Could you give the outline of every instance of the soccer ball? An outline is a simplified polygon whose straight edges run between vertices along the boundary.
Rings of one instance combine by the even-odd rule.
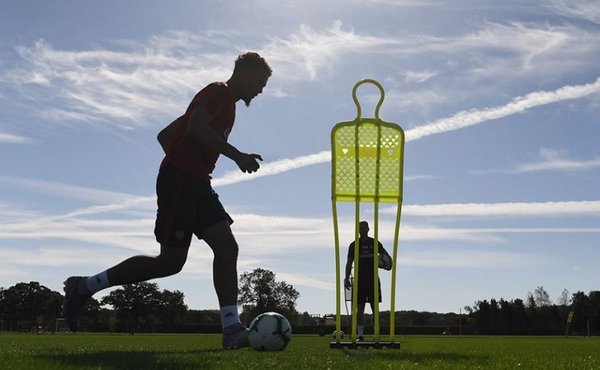
[[[337,331],[335,329],[332,333],[332,334],[333,339],[337,339],[336,338]],[[345,334],[344,332],[340,330],[340,338],[344,338]]]
[[[275,312],[269,312],[258,315],[252,322],[249,327],[249,340],[252,347],[257,350],[278,351],[283,350],[288,344],[291,338],[292,331],[289,321],[282,315]]]
[[[388,271],[392,269],[392,261],[391,257],[386,254],[380,253],[382,254],[379,254],[378,266],[383,269],[388,270]]]

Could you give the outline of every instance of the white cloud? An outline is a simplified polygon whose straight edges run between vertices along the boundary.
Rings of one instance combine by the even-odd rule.
[[[40,40],[32,47],[19,46],[16,50],[27,64],[9,71],[2,77],[19,92],[24,91],[34,95],[34,87],[48,88],[57,93],[51,95],[36,93],[36,99],[47,104],[40,104],[43,116],[57,120],[72,119],[87,123],[96,123],[117,120],[122,127],[126,121],[132,126],[144,126],[153,122],[147,118],[160,117],[181,110],[181,101],[188,101],[199,85],[207,83],[215,79],[228,77],[235,56],[212,54],[201,48],[208,43],[202,36],[183,32],[172,32],[151,38],[145,45],[138,46],[131,43],[121,51],[99,49],[78,51],[58,50],[44,40]]]
[[[31,139],[22,136],[11,134],[0,132],[0,144],[5,143],[16,144],[20,144],[27,143],[31,142]]]
[[[407,205],[402,208],[403,215],[410,216],[432,216],[436,217],[455,216],[478,217],[561,217],[575,215],[600,216],[600,201],[567,201],[563,202],[545,202],[513,203],[470,203],[448,204],[422,205]],[[395,209],[386,209],[385,212],[390,213],[395,213]]]
[[[425,267],[452,268],[502,269],[510,269],[521,268],[534,265],[546,264],[550,262],[549,257],[520,253],[496,251],[486,251],[456,250],[454,249],[449,251],[438,250],[427,252],[419,252],[407,253],[400,257],[398,263],[402,265]]]
[[[36,193],[47,194],[70,199],[86,200],[92,202],[98,202],[102,203],[109,202],[120,202],[137,197],[131,194],[122,193],[103,190],[61,183],[8,176],[0,175],[0,183],[18,187],[20,189],[26,189],[35,191]]]
[[[434,6],[438,6],[444,2],[429,0],[430,1],[422,0],[424,1],[408,0],[361,0],[360,3],[365,3],[375,5],[377,6],[386,5],[402,7],[419,7]]]
[[[395,89],[386,94],[386,107],[392,107],[396,110],[402,112],[417,112],[422,116],[428,115],[438,107],[449,102],[456,97],[441,89],[435,88],[426,88],[428,89],[414,90]]]
[[[327,28],[323,33],[315,30],[303,23],[296,32],[285,38],[273,37],[270,43],[263,48],[263,53],[277,71],[287,79],[298,80],[315,79],[321,70],[333,70],[336,62],[346,54],[377,53],[381,50],[385,50],[389,47],[398,44],[397,39],[370,36],[357,33],[352,30],[348,31],[342,30],[342,21],[336,20],[331,27]]]
[[[287,272],[276,272],[278,282],[279,281],[284,281],[289,284],[296,286],[302,286],[325,290],[330,291],[335,291],[335,281],[327,280],[322,279],[311,276],[304,274],[295,274]]]
[[[535,107],[567,100],[577,99],[600,92],[600,77],[593,82],[581,85],[567,85],[552,91],[539,91],[527,94],[526,96],[513,98],[511,102],[502,106],[493,107],[476,110],[463,111],[456,114],[451,117],[440,119],[432,123],[420,126],[407,131],[406,136],[407,141],[415,140],[421,138],[431,135],[455,130],[516,114]]]
[[[426,81],[430,79],[439,74],[439,71],[430,71],[426,70],[424,71],[405,71],[400,74],[404,76],[404,80],[407,82],[412,82],[421,83]]]
[[[546,6],[560,15],[583,19],[596,23],[600,23],[600,7],[597,0],[552,0],[547,3],[542,3],[542,6]]]
[[[406,142],[423,138],[432,135],[458,130],[515,114],[540,106],[564,101],[582,98],[600,92],[600,77],[592,83],[580,85],[567,85],[552,91],[539,91],[527,94],[526,96],[513,98],[511,102],[501,106],[470,110],[460,112],[450,117],[439,119],[431,123],[415,127],[405,132]],[[254,179],[260,177],[273,175],[308,166],[329,162],[331,158],[331,151],[322,151],[318,153],[288,159],[284,159],[262,165],[260,170],[252,175],[243,174],[238,171],[232,171],[213,181],[214,186],[220,186]]]
[[[97,267],[111,264],[117,259],[128,257],[131,253],[155,255],[159,250],[152,234],[154,219],[150,217],[152,212],[147,210],[148,217],[142,217],[124,219],[119,215],[106,212],[103,219],[84,219],[76,216],[32,214],[0,223],[0,238],[4,246],[18,242],[21,248],[0,248],[0,258],[3,275],[19,272],[13,266],[28,267],[57,267],[76,264]],[[252,214],[231,214],[234,219],[233,229],[239,244],[244,246],[240,262],[240,269],[279,260],[287,261],[289,253],[307,253],[315,255],[327,250],[333,250],[332,218],[287,217]],[[600,216],[600,201],[575,202],[415,205],[404,205],[403,216],[462,216],[486,218],[493,217],[541,217],[545,216],[564,217],[575,215]],[[491,246],[506,243],[504,234],[600,233],[600,228],[527,227],[523,228],[450,228],[431,225],[426,226],[402,221],[400,237],[400,246],[409,241],[445,242],[458,242]],[[400,265],[437,267],[504,268],[515,267],[509,261],[516,256],[521,266],[529,265],[531,258],[522,254],[491,250],[492,251],[424,253],[403,252],[399,260]],[[208,248],[194,248],[186,268],[193,275],[203,280],[211,278],[205,268],[206,262],[213,258]],[[286,270],[281,276],[293,284],[329,290],[334,288],[313,274],[297,275]],[[387,209],[381,209],[379,229],[382,243],[387,246],[391,246],[395,223]],[[354,219],[339,219],[341,249],[343,254],[349,240],[353,239]],[[45,246],[41,248],[28,249],[23,241],[44,240]],[[68,247],[77,244],[78,248]]]
[[[515,170],[510,172],[522,173],[553,170],[565,171],[574,170],[583,170],[600,167],[600,158],[596,158],[589,160],[582,160],[578,161],[565,158],[566,151],[562,150],[556,150],[545,148],[540,148],[540,155],[543,161],[518,165]]]
[[[104,219],[91,220],[73,217],[40,216],[0,223],[0,239],[18,239],[22,240],[53,239],[69,240],[90,245],[109,245],[114,247],[147,252],[155,247],[152,232],[154,221],[150,216],[152,212],[148,210],[148,217],[124,219],[116,215],[107,214]],[[233,226],[237,238],[245,245],[252,246],[245,251],[249,256],[269,255],[298,250],[330,248],[333,243],[332,222],[330,218],[311,218],[270,216],[251,214],[232,214],[236,222]],[[545,216],[562,217],[574,215],[600,215],[600,201],[582,201],[578,202],[471,204],[404,205],[403,216],[435,216],[504,217],[541,217]],[[402,223],[402,240],[423,240],[487,242],[498,243],[504,240],[497,235],[504,233],[543,232],[599,232],[600,229],[554,228],[514,228],[510,229],[494,228],[448,228]],[[339,228],[341,240],[351,240],[353,236],[353,220],[340,220]],[[381,235],[393,236],[394,226],[394,219],[389,217],[380,219]],[[382,216],[393,212],[388,209],[381,209]]]
[[[259,171],[249,175],[236,170],[225,173],[223,176],[212,180],[212,185],[216,187],[223,186],[244,181],[252,180],[260,177],[269,176],[312,165],[329,162],[331,159],[331,151],[323,151],[319,153],[296,157],[291,159],[283,159],[272,162],[268,162],[262,165]]]
[[[187,103],[198,87],[216,79],[225,79],[230,75],[234,52],[221,44],[231,45],[231,39],[240,34],[210,31],[198,34],[180,31],[150,37],[144,42],[122,42],[111,49],[101,48],[86,50],[59,50],[43,39],[30,46],[16,47],[23,63],[0,75],[0,79],[15,91],[38,101],[41,116],[57,121],[68,120],[91,124],[117,124],[121,128],[145,127],[166,116],[171,117],[182,112],[182,102]],[[472,64],[462,66],[462,73],[474,73],[489,80],[491,75],[505,77],[516,70],[535,66],[536,73],[544,69],[551,69],[554,76],[560,68],[590,60],[600,47],[594,46],[596,36],[570,26],[533,25],[515,22],[507,24],[487,22],[474,26],[477,30],[463,35],[443,37],[418,34],[378,36],[344,27],[339,20],[324,30],[316,30],[305,24],[300,25],[296,31],[284,37],[272,37],[260,50],[275,68],[273,91],[264,91],[271,96],[289,96],[289,85],[308,80],[314,80],[325,71],[339,73],[341,64],[352,57],[359,63],[379,54],[386,59],[404,61],[408,55],[415,57],[434,55],[438,58],[463,61],[465,55],[475,56]],[[403,75],[407,81],[424,82],[444,72],[429,68],[420,69],[409,68]],[[441,96],[434,85],[430,94],[423,97],[428,105],[439,103],[437,96]],[[521,68],[515,68],[514,58],[521,60]],[[513,54],[497,58],[499,52]],[[459,81],[464,88],[465,75]],[[229,50],[226,52],[211,52],[211,50]],[[5,136],[5,140],[17,138]]]
[[[547,148],[540,148],[539,153],[541,160],[533,162],[517,164],[513,169],[500,169],[472,170],[468,172],[477,175],[495,173],[514,174],[518,174],[545,171],[560,171],[564,172],[581,171],[588,170],[600,167],[600,158],[596,157],[592,159],[582,160],[576,160],[567,158],[567,151]]]

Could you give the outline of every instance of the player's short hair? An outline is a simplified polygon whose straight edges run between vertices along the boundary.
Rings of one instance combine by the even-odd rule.
[[[272,70],[267,61],[261,56],[255,52],[246,52],[246,53],[239,55],[235,62],[234,73],[237,71],[264,71],[269,78],[272,74]]]

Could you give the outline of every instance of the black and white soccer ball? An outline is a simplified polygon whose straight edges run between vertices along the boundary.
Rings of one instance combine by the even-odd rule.
[[[280,351],[286,348],[291,338],[292,331],[289,321],[281,314],[274,312],[269,312],[258,315],[252,322],[249,327],[249,340],[252,347],[257,350],[265,351]]]
[[[332,338],[335,339],[336,339],[337,335],[337,330],[334,330],[332,333]],[[340,330],[340,338],[344,338],[345,337],[345,333],[344,332]]]
[[[392,269],[392,260],[390,256],[386,254],[382,253],[380,254],[379,255],[378,266],[383,269],[388,270],[388,271]]]

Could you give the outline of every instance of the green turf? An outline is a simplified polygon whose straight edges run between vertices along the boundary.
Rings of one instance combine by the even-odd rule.
[[[5,369],[342,369],[580,369],[600,369],[600,340],[596,338],[530,337],[437,336],[400,336],[401,349],[329,349],[329,337],[294,335],[287,349],[282,352],[259,352],[248,348],[231,351],[220,350],[220,335],[184,334],[163,335],[73,334],[22,334],[0,333],[0,368]]]

